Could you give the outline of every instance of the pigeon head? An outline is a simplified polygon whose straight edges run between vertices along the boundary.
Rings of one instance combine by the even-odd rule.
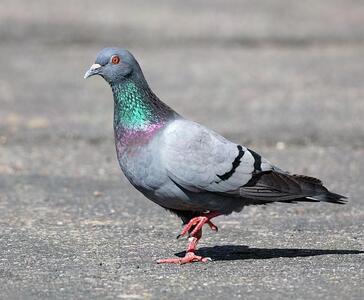
[[[120,83],[127,78],[144,81],[145,80],[139,65],[133,55],[128,51],[124,49],[116,48],[103,48],[98,54],[95,62],[85,74],[84,77],[85,79],[94,75],[100,75],[110,84]]]

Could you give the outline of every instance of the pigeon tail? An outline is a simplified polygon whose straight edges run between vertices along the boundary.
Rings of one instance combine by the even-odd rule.
[[[262,204],[274,202],[294,203],[295,202],[321,202],[319,201],[341,204],[346,204],[346,197],[329,191],[322,183],[320,180],[312,177],[300,175],[292,175],[275,171],[268,171],[255,175],[254,181],[240,189],[240,195],[245,198],[251,199],[254,204]]]
[[[320,201],[338,204],[346,204],[347,202],[347,197],[344,196],[339,194],[333,193],[329,191],[327,191],[327,193],[322,194],[312,197],[308,197],[305,199],[311,199],[314,201]]]
[[[320,201],[339,204],[345,204],[347,201],[347,197],[346,197],[342,195],[330,192],[323,184],[322,181],[316,178],[302,175],[290,175],[293,176],[296,181],[305,187],[308,183],[311,183],[312,187],[312,192],[322,191],[322,192],[318,194],[313,196],[305,197],[307,200]],[[300,182],[303,181],[302,183]]]

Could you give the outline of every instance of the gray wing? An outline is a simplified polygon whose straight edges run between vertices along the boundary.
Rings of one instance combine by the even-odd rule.
[[[186,120],[176,120],[169,125],[163,132],[161,158],[170,178],[179,185],[188,190],[196,192],[203,191],[234,194],[240,194],[239,189],[250,182],[255,175],[261,172],[272,170],[274,167],[267,161],[254,152],[242,146],[231,142],[216,133],[197,123]]]
[[[231,142],[214,132],[196,123],[185,120],[178,120],[171,123],[163,132],[161,158],[170,178],[185,189],[194,192],[212,192],[233,197],[240,197],[245,199],[248,204],[262,204],[277,201],[281,202],[304,201],[323,201],[337,203],[344,203],[344,196],[329,192],[318,179],[306,176],[296,175],[291,175],[274,166],[255,152],[242,146]]]

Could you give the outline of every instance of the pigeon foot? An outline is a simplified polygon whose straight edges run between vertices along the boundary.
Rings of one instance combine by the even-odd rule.
[[[177,239],[185,235],[189,232],[191,237],[195,237],[196,236],[198,232],[202,230],[203,225],[208,224],[213,231],[218,231],[218,227],[215,225],[210,221],[211,219],[220,215],[220,213],[216,212],[209,212],[211,213],[204,214],[201,216],[196,217],[191,219],[184,227],[182,231],[177,237]]]
[[[212,258],[199,256],[192,252],[187,252],[185,256],[182,258],[169,258],[156,260],[158,264],[165,263],[180,264],[184,264],[196,262],[208,262],[212,260],[210,259]]]
[[[201,230],[197,232],[196,237],[190,237],[185,256],[181,258],[169,258],[156,260],[158,264],[163,263],[184,264],[196,262],[206,262],[213,261],[210,259],[212,258],[199,256],[195,254],[197,244],[202,235],[202,230]]]

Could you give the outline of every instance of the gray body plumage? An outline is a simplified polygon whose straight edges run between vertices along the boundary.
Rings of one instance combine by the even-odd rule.
[[[115,104],[114,124],[116,148],[120,166],[125,175],[134,186],[148,198],[165,208],[174,212],[186,222],[193,217],[207,211],[214,211],[224,214],[228,214],[234,211],[241,211],[244,206],[265,204],[274,202],[323,201],[343,204],[345,197],[330,192],[325,188],[320,180],[310,177],[290,174],[279,169],[250,149],[232,142],[213,131],[197,123],[184,119],[161,101],[150,89],[135,58],[126,50],[114,48],[106,48],[99,53],[95,63],[85,75],[87,77],[97,74],[102,76],[112,87]]]
[[[148,198],[163,207],[181,213],[190,211],[198,213],[209,211],[217,211],[228,214],[234,211],[241,211],[244,206],[264,204],[272,202],[313,201],[329,201],[333,199],[328,195],[336,195],[327,191],[319,180],[304,176],[291,175],[275,167],[265,159],[243,146],[231,142],[215,132],[195,122],[180,118],[171,121],[155,135],[152,139],[141,146],[136,147],[123,156],[119,156],[120,165],[124,173],[131,183]]]

